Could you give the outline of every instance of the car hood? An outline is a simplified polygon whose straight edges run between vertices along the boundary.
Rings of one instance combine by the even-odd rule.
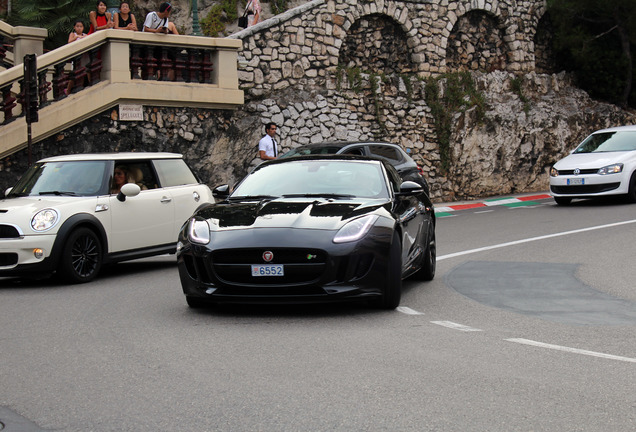
[[[95,197],[89,197],[47,196],[43,197],[31,196],[4,199],[0,200],[0,223],[6,223],[21,226],[28,224],[32,216],[39,211],[46,208],[53,208],[59,210],[63,218],[63,208],[72,203],[77,203],[79,198],[88,205],[90,199],[98,200]]]
[[[351,219],[368,214],[389,215],[390,202],[386,199],[374,200],[289,199],[280,199],[262,201],[230,202],[226,201],[211,205],[196,212],[195,216],[206,219],[213,231],[220,231],[241,228],[291,228],[337,230]]]
[[[557,170],[584,169],[597,169],[611,164],[624,162],[636,158],[636,151],[625,151],[623,152],[611,152],[587,153],[571,154],[558,162],[554,166]]]

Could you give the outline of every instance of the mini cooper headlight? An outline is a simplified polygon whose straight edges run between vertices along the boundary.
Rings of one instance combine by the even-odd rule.
[[[199,244],[208,244],[210,240],[210,229],[208,223],[204,220],[200,220],[193,218],[190,221],[188,229],[188,237],[191,242]]]
[[[49,230],[55,226],[59,219],[59,214],[56,210],[52,209],[43,209],[34,215],[31,221],[31,226],[33,230],[39,232],[43,232]]]
[[[623,164],[621,163],[616,163],[618,164],[614,164],[607,166],[606,166],[598,170],[597,174],[602,175],[604,175],[618,173],[622,172],[623,168]]]
[[[333,240],[334,243],[342,243],[360,240],[366,234],[379,217],[376,215],[368,215],[351,221],[342,227],[336,234]]]

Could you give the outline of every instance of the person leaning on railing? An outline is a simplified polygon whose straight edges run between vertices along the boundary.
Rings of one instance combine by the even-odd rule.
[[[111,12],[107,12],[107,5],[103,0],[99,0],[96,4],[96,11],[91,11],[89,15],[90,23],[91,23],[90,28],[88,34],[91,34],[99,30],[109,29],[113,28],[114,24],[112,20]]]
[[[168,19],[172,11],[172,4],[165,2],[159,6],[159,12],[150,12],[146,17],[144,24],[143,31],[153,33],[169,33],[177,35],[179,34],[174,23],[170,22]]]
[[[122,1],[120,5],[119,12],[115,13],[114,20],[114,29],[137,31],[138,30],[136,20],[134,15],[130,11],[130,6],[128,1]]]

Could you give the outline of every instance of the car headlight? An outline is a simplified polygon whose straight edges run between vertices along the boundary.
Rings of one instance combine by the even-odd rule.
[[[550,175],[551,177],[555,177],[559,176],[559,172],[556,168],[552,167],[550,171]]]
[[[34,215],[31,221],[31,226],[33,230],[39,232],[43,232],[49,230],[54,227],[59,220],[59,214],[57,210],[51,209],[43,209]]]
[[[191,242],[199,244],[208,244],[210,241],[210,229],[208,223],[204,220],[200,220],[193,218],[190,221],[188,229],[188,237]]]
[[[336,234],[333,240],[334,243],[342,243],[356,241],[362,238],[376,221],[379,217],[376,215],[369,215],[353,220],[342,227]]]
[[[598,170],[597,174],[602,175],[604,175],[618,173],[622,172],[623,168],[623,164],[621,163],[616,163],[618,164],[614,164],[607,166],[606,166]]]

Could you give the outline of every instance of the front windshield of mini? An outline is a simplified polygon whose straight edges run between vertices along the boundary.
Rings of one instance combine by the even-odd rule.
[[[636,131],[616,131],[612,132],[607,132],[595,133],[584,140],[574,151],[575,154],[586,153],[616,152],[636,150]]]
[[[107,192],[107,183],[105,173],[109,163],[105,161],[60,161],[56,162],[48,162],[35,164],[22,176],[10,193],[7,197],[52,195],[65,196],[96,196]]]
[[[258,197],[313,196],[333,196],[375,198],[388,198],[389,194],[381,164],[372,162],[357,161],[319,160],[299,160],[291,162],[267,165],[257,170],[244,179],[231,196],[231,198],[250,197]]]

